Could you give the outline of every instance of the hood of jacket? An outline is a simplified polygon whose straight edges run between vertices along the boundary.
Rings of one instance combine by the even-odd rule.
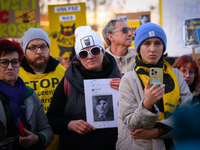
[[[114,57],[118,66],[120,71],[124,74],[129,71],[134,69],[135,65],[134,61],[136,54],[130,49],[128,49],[127,54],[124,56],[117,56],[112,53],[110,47],[109,47],[105,50]]]

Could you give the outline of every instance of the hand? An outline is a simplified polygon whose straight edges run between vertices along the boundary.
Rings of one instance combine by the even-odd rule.
[[[118,78],[113,78],[110,82],[110,87],[114,89],[119,90],[119,88],[120,80],[122,79]]]
[[[38,143],[40,140],[39,136],[36,135],[30,131],[29,131],[25,129],[23,129],[23,131],[25,135],[25,137],[21,137],[20,135],[19,139],[19,143],[20,143],[22,147],[26,147],[27,148]]]
[[[68,125],[68,129],[78,133],[82,135],[85,135],[87,133],[93,131],[91,130],[95,130],[95,128],[88,123],[82,120],[74,120],[70,121]]]
[[[133,132],[129,130],[130,133],[132,138],[139,139],[148,139],[149,140],[155,138],[159,136],[159,129],[157,128],[147,129],[139,128],[141,129],[137,129]]]
[[[162,86],[156,87],[160,84],[156,83],[152,86],[152,87],[148,89],[148,88],[150,84],[150,82],[148,78],[146,85],[145,86],[145,91],[144,89],[145,94],[145,98],[143,102],[143,105],[146,109],[151,110],[152,106],[158,102],[162,97],[164,95],[165,85],[165,84],[160,85]]]

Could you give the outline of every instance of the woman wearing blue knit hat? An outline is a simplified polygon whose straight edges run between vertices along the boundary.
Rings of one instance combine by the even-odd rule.
[[[119,103],[118,126],[118,133],[117,150],[157,150],[163,149],[161,150],[169,149],[175,145],[173,137],[174,124],[172,115],[177,108],[177,106],[189,105],[190,100],[192,99],[192,95],[182,76],[178,70],[171,67],[163,58],[163,54],[166,50],[167,40],[165,32],[159,25],[152,23],[148,23],[139,27],[135,32],[135,48],[138,54],[135,60],[136,66],[134,70],[125,74],[121,80],[119,88]],[[159,68],[163,68],[163,84],[159,86],[158,82],[150,87],[149,74],[151,67]]]

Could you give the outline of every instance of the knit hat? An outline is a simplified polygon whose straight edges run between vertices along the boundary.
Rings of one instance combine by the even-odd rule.
[[[25,52],[26,48],[30,41],[34,40],[35,39],[41,39],[47,42],[48,46],[50,46],[50,43],[49,38],[47,34],[43,29],[39,28],[30,28],[28,31],[24,32],[23,36],[22,34],[21,42],[21,46],[25,54]]]
[[[135,36],[135,40],[134,42],[136,51],[138,52],[140,48],[140,46],[142,43],[144,41],[149,38],[153,38],[155,37],[161,39],[164,46],[163,52],[165,52],[166,51],[167,39],[166,35],[163,29],[158,25],[154,23],[147,23],[143,25],[142,25],[136,30],[134,34]]]
[[[104,54],[105,52],[105,50],[103,42],[96,32],[93,31],[90,26],[82,26],[78,27],[75,31],[75,36],[76,40],[75,45],[75,50],[77,57],[79,53],[82,49],[93,46],[101,46],[99,47],[103,48]]]

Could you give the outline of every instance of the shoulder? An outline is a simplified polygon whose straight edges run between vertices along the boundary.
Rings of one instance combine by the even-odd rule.
[[[66,70],[66,68],[60,64],[58,64],[55,71],[65,72]]]

